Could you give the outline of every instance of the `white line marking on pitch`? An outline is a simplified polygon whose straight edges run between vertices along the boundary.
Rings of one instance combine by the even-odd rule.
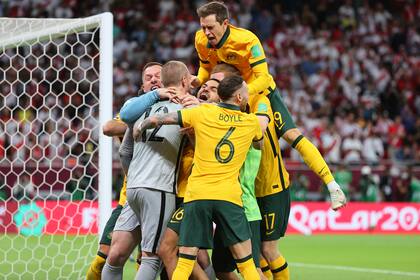
[[[403,276],[420,277],[420,273],[412,272],[397,271],[389,270],[374,269],[364,268],[353,267],[341,266],[327,265],[315,264],[297,263],[293,262],[289,264],[297,267],[305,267],[314,268],[327,269],[342,270],[360,272],[374,273],[385,274],[392,274],[394,275]]]

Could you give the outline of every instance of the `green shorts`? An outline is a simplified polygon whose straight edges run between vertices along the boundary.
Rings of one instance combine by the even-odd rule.
[[[219,227],[223,246],[227,247],[249,239],[251,235],[249,225],[242,207],[227,201],[217,200],[196,200],[184,204],[184,216],[181,224],[179,245],[187,247],[196,247],[204,249],[208,249],[213,247],[213,222]]]
[[[183,198],[177,198],[176,201],[176,206],[177,208],[172,215],[171,218],[168,223],[167,226],[169,228],[179,235],[180,231],[180,229],[184,214],[184,209]]]
[[[258,205],[259,205],[262,217],[261,228],[261,241],[269,241],[278,240],[279,238],[284,236],[287,229],[288,222],[290,211],[290,198],[289,187],[281,192],[263,197],[257,198]]]
[[[212,254],[212,262],[215,272],[231,272],[238,268],[237,267],[234,259],[228,247],[224,247],[221,239],[221,235],[217,229],[214,236],[214,248]],[[259,267],[260,250],[261,246],[260,227],[260,220],[259,220],[249,222],[249,224],[251,231],[252,253],[253,259],[256,266]]]
[[[276,129],[277,137],[279,138],[287,131],[291,129],[296,128],[296,126],[289,111],[283,101],[280,93],[277,88],[275,89],[269,89],[271,93],[267,96],[270,101],[274,117],[275,129]]]
[[[112,233],[114,229],[116,222],[123,208],[123,206],[119,205],[112,211],[111,215],[106,224],[100,240],[99,244],[102,244],[110,246],[111,244],[112,237]]]

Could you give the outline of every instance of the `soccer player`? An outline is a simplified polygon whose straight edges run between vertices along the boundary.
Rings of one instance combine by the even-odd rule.
[[[206,104],[190,109],[181,110],[177,113],[159,115],[146,119],[141,126],[141,131],[164,124],[179,124],[185,127],[194,127],[196,142],[192,173],[189,178],[184,200],[184,216],[180,232],[180,240],[179,259],[172,279],[188,279],[193,268],[198,248],[212,248],[213,222],[215,222],[218,228],[225,246],[229,247],[235,259],[238,268],[244,279],[255,279],[259,278],[252,256],[249,228],[242,205],[241,195],[242,191],[238,179],[239,171],[245,160],[246,155],[252,143],[261,148],[262,140],[262,134],[258,119],[255,115],[241,112],[246,109],[248,98],[247,86],[240,76],[232,76],[224,79],[218,87],[218,94],[222,102],[218,104]]]
[[[134,128],[133,133],[133,137],[135,141],[133,149],[133,157],[128,168],[127,191],[127,200],[140,222],[142,235],[141,245],[142,251],[142,263],[135,279],[155,279],[161,265],[157,252],[161,239],[167,223],[175,209],[175,197],[180,158],[182,154],[182,145],[185,138],[181,135],[179,126],[160,126],[152,130],[139,132]],[[189,80],[190,74],[185,64],[178,61],[169,61],[162,68],[162,82],[165,87],[175,87],[178,91],[178,95],[184,96],[189,93],[190,85]],[[135,124],[136,128],[146,117],[177,111],[183,107],[170,101],[161,101],[151,106]]]
[[[169,279],[171,279],[176,266],[177,260],[179,233],[184,211],[183,206],[183,201],[186,190],[188,177],[191,173],[192,165],[194,154],[194,148],[190,141],[185,144],[181,165],[178,182],[177,203],[177,209],[173,214],[169,222],[160,247],[158,253],[164,263]],[[209,263],[209,258],[207,252],[201,249],[197,257],[199,266],[195,265],[192,274],[193,279],[207,279],[212,277],[212,267]],[[202,102],[216,103],[219,102],[219,97],[217,93],[217,88],[220,82],[216,79],[210,79],[205,83],[204,83],[197,94],[197,98]]]
[[[180,225],[182,221],[184,209],[183,208],[183,200],[186,189],[188,177],[191,173],[194,152],[194,148],[190,143],[196,141],[189,141],[184,149],[184,154],[181,163],[180,175],[178,182],[177,205],[177,209],[172,216],[165,233],[159,250],[159,255],[163,261],[169,278],[171,278],[177,262],[178,245]],[[217,88],[221,80],[223,80],[226,75],[240,75],[239,71],[234,67],[230,65],[222,63],[213,68],[210,79],[205,83],[201,87],[197,94],[198,102],[213,103],[217,103],[221,101],[217,93]],[[214,278],[214,271],[212,267],[206,250],[199,250],[197,257],[197,261],[210,279]],[[204,279],[200,268],[195,265],[191,276],[195,279]],[[187,100],[187,104],[191,104]],[[184,106],[184,100],[182,100],[183,104]]]
[[[282,137],[298,151],[309,168],[316,173],[327,186],[330,193],[332,210],[336,210],[346,205],[346,198],[340,187],[335,181],[327,165],[316,147],[307,139],[301,133],[294,123],[288,110],[284,104],[276,87],[273,77],[269,74],[266,59],[263,48],[258,38],[250,31],[230,25],[228,8],[222,2],[210,2],[198,8],[197,13],[200,19],[201,30],[197,31],[195,38],[195,46],[200,62],[198,76],[192,80],[192,86],[197,87],[208,79],[212,68],[222,62],[235,66],[240,72],[247,84],[250,96],[264,94],[269,98],[273,113],[277,137]]]
[[[120,192],[120,197],[118,205],[113,211],[109,219],[106,224],[99,243],[99,249],[87,272],[86,279],[89,280],[96,280],[101,279],[101,274],[110,250],[112,236],[114,235],[114,240],[120,240],[119,235],[124,235],[124,233],[118,234],[119,233],[113,234],[116,222],[126,202],[126,177],[124,177],[124,182]],[[142,72],[142,85],[139,95],[162,87],[160,78],[161,64],[154,62],[150,62],[145,65]],[[121,142],[127,127],[127,126],[120,118],[119,113],[114,119],[110,120],[103,125],[103,133],[108,136],[117,138]]]

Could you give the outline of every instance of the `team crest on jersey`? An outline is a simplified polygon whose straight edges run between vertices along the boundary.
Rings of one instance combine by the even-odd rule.
[[[234,53],[229,53],[226,58],[227,61],[229,62],[235,60],[236,60],[236,54]]]

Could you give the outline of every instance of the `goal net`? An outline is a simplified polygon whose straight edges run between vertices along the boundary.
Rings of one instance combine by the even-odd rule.
[[[0,279],[79,279],[84,277],[87,267],[97,250],[97,234],[104,226],[111,212],[112,140],[102,134],[101,124],[112,118],[112,14],[105,13],[87,18],[77,19],[0,18],[0,235]]]

